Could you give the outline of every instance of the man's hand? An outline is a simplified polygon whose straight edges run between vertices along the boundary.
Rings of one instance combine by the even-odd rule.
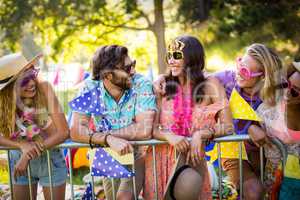
[[[112,149],[118,153],[118,154],[123,155],[133,152],[133,148],[129,141],[116,137],[112,136],[113,135],[108,135],[106,139],[107,141],[107,143],[110,147]]]
[[[166,138],[169,144],[170,144],[176,148],[176,150],[182,153],[187,152],[189,150],[190,146],[190,145],[187,139],[186,138],[186,137],[178,135],[172,135],[168,134],[170,135],[166,135]]]
[[[25,154],[22,154],[21,158],[20,159],[17,163],[14,168],[14,172],[13,175],[15,180],[18,178],[16,177],[22,176],[26,176],[27,174],[27,165],[28,167],[29,160]]]
[[[43,148],[43,147],[35,142],[20,141],[19,146],[24,156],[26,156],[29,160],[39,157],[44,149]]]
[[[165,77],[164,75],[159,75],[157,79],[153,82],[154,93],[158,96],[160,96],[164,95],[166,91],[165,90],[166,86],[166,82]]]

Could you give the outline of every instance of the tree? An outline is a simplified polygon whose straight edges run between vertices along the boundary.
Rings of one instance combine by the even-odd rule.
[[[156,39],[159,71],[163,72],[165,68],[163,56],[166,50],[165,43],[165,36],[163,8],[163,0],[154,0],[154,20],[152,23],[149,17],[138,4],[136,0],[122,0],[120,4],[110,5],[104,0],[91,0],[85,1],[73,0],[53,0],[49,1],[43,0],[36,0],[28,1],[16,0],[12,1],[0,0],[0,29],[4,32],[3,40],[6,47],[12,50],[18,47],[16,43],[22,36],[22,30],[28,25],[34,34],[40,33],[42,35],[50,29],[54,30],[56,38],[51,46],[58,51],[61,50],[64,41],[70,36],[87,28],[92,28],[96,26],[102,27],[102,31],[96,36],[100,38],[119,29],[144,30],[152,31]],[[140,24],[146,24],[141,27]]]
[[[272,0],[268,1],[254,0],[250,1],[244,0],[214,0],[211,12],[211,17],[214,18],[215,22],[211,27],[216,34],[218,39],[239,38],[241,41],[243,37],[249,37],[251,41],[262,42],[269,42],[281,40],[284,41],[289,41],[297,46],[297,50],[294,54],[300,55],[300,39],[299,35],[300,27],[300,1],[284,0]]]

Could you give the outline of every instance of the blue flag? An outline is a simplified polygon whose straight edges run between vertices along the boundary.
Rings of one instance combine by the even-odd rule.
[[[93,162],[91,175],[94,176],[102,176],[110,178],[129,178],[134,176],[134,173],[131,172],[122,165],[116,160],[113,158],[105,151],[101,148],[98,148],[96,151]]]
[[[94,199],[93,199],[92,192],[92,184],[90,183],[88,183],[86,189],[86,190],[82,197],[82,200],[92,200],[97,200],[96,196],[94,194]]]
[[[98,86],[97,88],[95,88],[82,94],[74,99],[70,102],[69,103],[70,108],[74,111],[87,113],[88,114],[93,114],[98,116],[103,114],[103,111],[105,111],[105,107],[103,103],[100,99],[101,94],[100,89]]]
[[[97,125],[96,130],[100,132],[104,132],[108,131],[112,129],[112,127],[108,120],[107,120],[103,114],[105,110],[105,106],[102,100],[101,95],[100,87],[98,87],[86,92],[69,102],[69,105],[73,111],[75,111],[88,114],[92,114],[97,116],[101,116],[101,123]],[[113,158],[105,151],[101,148],[97,148],[93,161],[91,176],[102,176],[112,178],[126,178],[134,176],[134,173],[129,171],[117,161]],[[129,94],[125,97],[129,98]]]
[[[69,105],[72,110],[73,111],[77,111],[77,112],[89,114],[97,116],[102,116],[102,118],[101,122],[96,128],[97,131],[101,132],[112,129],[111,128],[111,126],[108,120],[104,117],[103,113],[106,109],[104,104],[101,98],[101,94],[100,87],[98,87],[93,89],[82,94],[71,101],[70,100]]]

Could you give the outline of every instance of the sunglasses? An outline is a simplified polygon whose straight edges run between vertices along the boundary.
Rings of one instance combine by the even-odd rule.
[[[292,97],[298,97],[300,94],[300,93],[299,89],[292,85],[292,84],[288,79],[287,84],[288,82],[288,88]]]
[[[183,53],[183,52],[178,50],[176,51],[168,51],[166,55],[166,59],[169,60],[173,58],[175,60],[180,60],[184,58]]]
[[[285,81],[282,83],[276,86],[276,89],[286,89],[286,87],[289,91],[292,97],[295,97],[293,98],[300,96],[300,90],[294,86],[292,84],[288,79],[287,81]]]
[[[246,80],[248,80],[254,77],[258,77],[264,74],[263,72],[252,72],[246,65],[241,62],[242,60],[241,56],[240,58],[239,56],[236,61],[237,66],[239,74],[240,74],[240,76]]]
[[[23,87],[27,85],[30,81],[36,79],[36,77],[37,77],[40,70],[41,69],[36,68],[32,68],[25,72],[25,74],[21,81],[21,87]]]
[[[136,65],[136,60],[133,60],[132,62],[128,64],[123,66],[121,69],[125,71],[126,73],[130,74],[132,67],[133,69]]]

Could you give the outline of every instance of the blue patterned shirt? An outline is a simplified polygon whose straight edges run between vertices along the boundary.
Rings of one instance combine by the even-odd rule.
[[[130,90],[126,90],[118,102],[111,96],[105,88],[102,81],[95,81],[90,79],[86,80],[83,88],[80,92],[80,96],[81,95],[96,88],[100,90],[100,95],[97,100],[104,104],[104,110],[101,115],[96,115],[92,113],[86,112],[74,111],[86,115],[90,116],[93,118],[96,130],[96,131],[100,131],[100,129],[103,117],[106,119],[113,130],[122,128],[127,126],[133,123],[135,116],[146,111],[151,110],[157,110],[156,103],[156,99],[153,90],[152,83],[143,76],[139,74],[135,74],[132,78],[132,86]]]

